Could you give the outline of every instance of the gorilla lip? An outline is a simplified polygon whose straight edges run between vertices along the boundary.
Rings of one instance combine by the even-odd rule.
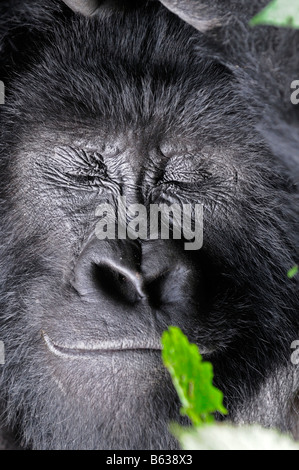
[[[100,341],[96,343],[87,345],[82,342],[78,342],[78,344],[73,346],[66,346],[57,344],[42,330],[42,337],[49,351],[57,356],[67,358],[88,358],[91,356],[95,356],[102,353],[124,352],[145,351],[143,352],[154,351],[161,351],[162,349],[161,345],[157,342],[147,343],[143,343],[131,340],[117,341],[109,340],[111,341]]]

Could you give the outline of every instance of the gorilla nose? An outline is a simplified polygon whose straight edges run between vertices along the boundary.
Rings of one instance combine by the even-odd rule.
[[[168,252],[164,244],[148,244],[145,248],[135,241],[111,240],[107,241],[91,240],[82,251],[78,259],[74,272],[73,286],[83,300],[90,302],[101,302],[134,304],[144,300],[154,308],[158,308],[163,304],[175,303],[186,296],[186,286],[191,286],[190,272],[177,255],[174,261],[174,251]],[[160,255],[157,263],[157,251]]]
[[[140,272],[140,250],[136,243],[127,241],[126,242],[118,241],[100,242],[97,240],[92,240],[85,248],[79,257],[75,268],[73,286],[79,294],[85,301],[92,302],[102,301],[108,298],[112,301],[125,302],[133,304],[146,297],[143,288],[143,281]]]

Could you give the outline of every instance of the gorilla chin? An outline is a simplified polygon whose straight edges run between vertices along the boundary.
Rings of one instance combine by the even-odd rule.
[[[31,426],[22,426],[22,433],[32,449],[149,449],[177,448],[177,444],[168,432],[170,414],[175,421],[181,421],[178,404],[168,376],[161,366],[160,352],[153,350],[132,350],[102,352],[75,350],[59,351],[51,342],[50,353],[46,352],[45,357],[40,356],[38,361],[44,364],[44,381],[34,385],[36,394],[38,388],[39,402],[35,403],[34,416],[34,424],[30,418]],[[33,410],[32,399],[28,410],[23,406],[23,423],[27,422]],[[39,432],[41,428],[47,431],[47,437]],[[145,421],[149,427],[148,432],[144,432]],[[168,390],[167,400],[164,390]],[[159,436],[163,429],[163,439]],[[51,443],[49,447],[49,436],[51,436]],[[169,414],[168,407],[172,410]]]
[[[28,390],[22,392],[27,397],[30,404],[28,408],[22,404],[22,423],[31,423],[28,427],[22,426],[23,443],[33,449],[141,449],[177,449],[177,443],[168,431],[170,420],[187,424],[187,420],[181,417],[179,411],[180,407],[168,374],[161,363],[161,347],[158,340],[109,340],[98,342],[87,341],[61,342],[55,341],[42,331],[42,342],[38,356],[36,349],[27,370]],[[43,380],[36,378],[36,363],[43,369]],[[19,390],[25,385],[21,374]],[[33,412],[35,417],[34,424],[30,418]],[[148,430],[144,433],[144,423],[147,423]],[[38,432],[42,428],[48,434]],[[52,441],[49,447],[49,435]],[[161,440],[161,430],[164,436]]]

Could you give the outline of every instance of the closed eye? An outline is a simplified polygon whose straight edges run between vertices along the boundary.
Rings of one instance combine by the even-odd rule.
[[[55,149],[55,159],[60,168],[59,170],[64,177],[75,183],[85,185],[97,185],[103,178],[107,177],[107,170],[102,157],[98,152],[92,152],[76,148],[68,147],[66,148],[59,148]]]
[[[76,168],[70,169],[63,171],[64,175],[70,179],[79,183],[85,184],[86,183],[94,183],[104,178],[107,178],[107,171],[105,165],[100,163],[94,163],[89,165],[80,163]]]
[[[175,175],[173,171],[170,175],[167,171],[164,175],[163,178],[160,182],[161,184],[178,185],[181,187],[185,185],[186,186],[192,186],[197,185],[206,181],[212,177],[211,172],[201,170],[196,172],[195,170],[192,172],[176,172]]]
[[[101,179],[100,175],[99,174],[95,175],[89,174],[80,174],[70,173],[66,173],[65,176],[70,180],[77,183],[78,184],[87,185],[85,184],[92,185],[98,185]]]
[[[62,188],[69,190],[93,190],[95,187],[98,188],[105,183],[109,185],[111,181],[107,173],[107,169],[103,159],[102,155],[97,152],[71,147],[56,147],[51,157],[38,159],[35,164],[47,182],[47,185],[53,185],[61,189]]]

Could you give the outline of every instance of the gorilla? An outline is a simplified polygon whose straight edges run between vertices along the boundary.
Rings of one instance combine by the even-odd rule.
[[[299,108],[291,104],[291,83],[299,77],[298,51],[299,35],[295,30],[271,27],[249,27],[249,20],[269,2],[265,0],[105,0],[2,0],[0,7],[0,79],[5,85],[5,103],[0,106],[1,225],[0,264],[0,339],[5,345],[5,364],[0,366],[1,449],[176,450],[179,445],[168,430],[171,420],[188,426],[188,420],[180,415],[180,404],[169,375],[161,360],[161,333],[171,325],[179,327],[214,366],[214,385],[223,391],[228,417],[217,415],[215,419],[277,428],[299,439],[299,368],[291,362],[291,343],[299,338],[298,278],[288,279],[287,273],[298,261]],[[149,207],[153,204],[203,205],[203,248],[191,251],[184,250],[184,239],[99,239],[95,234],[97,207],[104,203],[116,208],[120,195],[130,203]]]

